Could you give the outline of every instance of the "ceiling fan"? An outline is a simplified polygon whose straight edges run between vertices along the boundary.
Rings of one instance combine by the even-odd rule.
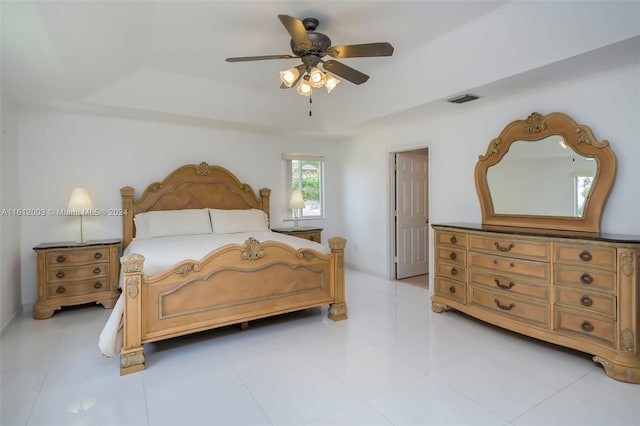
[[[281,72],[280,75],[282,82],[281,88],[290,88],[294,86],[302,79],[301,83],[298,87],[298,92],[303,95],[311,95],[311,87],[325,87],[329,92],[341,81],[328,74],[324,73],[318,68],[318,64],[322,64],[323,69],[357,85],[367,82],[369,76],[334,59],[325,60],[321,59],[327,55],[333,58],[341,58],[391,56],[394,50],[393,46],[388,42],[332,46],[330,38],[324,34],[315,31],[319,23],[317,18],[308,18],[300,19],[286,15],[278,15],[278,17],[292,38],[290,44],[293,55],[288,54],[226,58],[226,62],[237,62],[279,59],[291,59],[298,58],[302,59],[302,64]]]

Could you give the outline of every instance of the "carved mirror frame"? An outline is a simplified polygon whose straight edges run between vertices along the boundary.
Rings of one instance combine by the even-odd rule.
[[[599,233],[601,218],[607,198],[614,182],[616,171],[616,158],[607,141],[598,142],[588,126],[578,124],[566,114],[555,112],[544,116],[534,111],[526,120],[516,120],[507,125],[497,138],[491,141],[485,154],[480,156],[475,168],[475,183],[481,207],[483,225],[493,225],[591,232]],[[583,217],[526,215],[516,214],[497,214],[494,210],[494,206],[487,178],[488,168],[498,163],[507,153],[511,144],[517,141],[536,141],[552,135],[563,136],[566,144],[572,147],[574,151],[583,156],[597,160],[597,171],[592,183],[591,191],[585,202]]]

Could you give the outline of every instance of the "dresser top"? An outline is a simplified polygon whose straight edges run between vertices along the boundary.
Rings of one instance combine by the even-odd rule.
[[[619,243],[640,243],[640,235],[624,234],[597,233],[572,231],[554,230],[535,228],[489,225],[484,225],[477,223],[452,222],[448,223],[432,224],[433,227],[445,227],[476,231],[495,232],[507,234],[518,235],[580,239],[586,240],[605,241]]]
[[[101,240],[90,240],[83,243],[77,242],[58,242],[44,243],[40,244],[33,248],[33,250],[40,250],[58,248],[79,248],[106,245],[120,244],[122,240],[118,239],[105,239]]]

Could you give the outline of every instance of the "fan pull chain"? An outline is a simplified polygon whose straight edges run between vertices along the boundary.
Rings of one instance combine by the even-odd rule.
[[[313,98],[309,97],[309,115],[311,118],[312,114],[311,106],[312,102],[312,99]]]

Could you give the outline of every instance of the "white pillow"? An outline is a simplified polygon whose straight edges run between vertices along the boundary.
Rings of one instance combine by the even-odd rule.
[[[176,210],[154,211],[137,214],[134,219],[136,227],[136,238],[148,238],[166,236],[203,234],[212,233],[212,229],[208,209],[205,208],[201,209],[190,209]]]
[[[264,211],[256,209],[232,209],[228,210],[214,209],[210,209],[211,220],[213,232],[223,234],[232,233],[269,231],[268,218]]]

